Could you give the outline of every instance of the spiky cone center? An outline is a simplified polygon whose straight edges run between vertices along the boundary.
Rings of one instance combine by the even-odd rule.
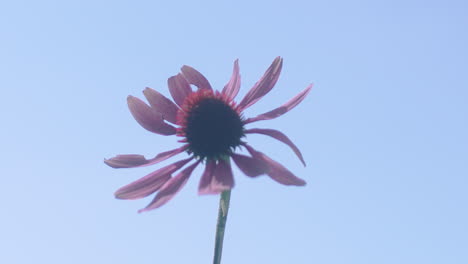
[[[200,89],[188,95],[182,106],[178,111],[177,120],[179,127],[177,131],[177,135],[185,138],[180,141],[188,143],[188,152],[200,159],[215,160],[224,159],[232,153],[235,148],[241,145],[241,138],[244,137],[244,125],[241,115],[238,111],[234,102],[228,99],[219,92],[214,92],[209,89]]]

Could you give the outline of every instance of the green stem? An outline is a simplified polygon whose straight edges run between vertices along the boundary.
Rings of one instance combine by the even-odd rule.
[[[217,225],[216,230],[215,244],[214,253],[213,264],[220,264],[221,262],[222,251],[223,245],[223,241],[226,224],[228,214],[231,192],[231,190],[228,190],[221,193],[220,198],[218,217]]]

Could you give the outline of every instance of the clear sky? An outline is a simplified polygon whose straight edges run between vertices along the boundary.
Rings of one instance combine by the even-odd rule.
[[[248,117],[269,110],[283,103],[313,82],[315,87],[304,102],[286,115],[251,127],[276,128],[287,134],[300,148],[307,163],[305,169],[285,145],[263,136],[248,136],[252,145],[282,163],[308,183],[306,187],[285,187],[265,177],[250,179],[235,168],[236,186],[233,191],[222,263],[323,264],[468,263],[468,136],[468,5],[464,1],[137,1],[15,1],[0,2],[0,85],[3,99],[0,105],[1,124],[0,263],[16,264],[43,263],[51,264],[106,263],[211,263],[218,196],[197,196],[197,188],[202,168],[197,169],[184,189],[164,207],[148,213],[137,214],[152,198],[134,201],[115,200],[114,190],[162,166],[116,170],[105,165],[102,159],[125,153],[136,153],[151,156],[178,146],[174,138],[155,135],[141,128],[132,117],[126,106],[126,95],[142,96],[142,91],[147,85],[169,96],[166,80],[187,63],[205,74],[215,88],[221,89],[231,76],[233,60],[239,59],[242,78],[241,97],[255,83],[276,56],[284,57],[283,73],[273,91],[246,112]]]

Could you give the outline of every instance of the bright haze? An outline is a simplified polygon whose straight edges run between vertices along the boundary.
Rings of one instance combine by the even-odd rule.
[[[300,148],[307,166],[303,166],[289,147],[267,136],[248,134],[248,143],[278,161],[307,183],[305,187],[283,186],[264,175],[253,180],[234,168],[235,186],[233,190],[224,244],[223,263],[324,264],[468,263],[468,191],[468,37],[468,6],[465,1],[245,1],[19,1],[3,1],[0,5],[0,52],[1,122],[0,263],[10,264],[153,263],[211,263],[219,197],[196,195],[203,166],[195,170],[187,184],[175,198],[161,208],[138,214],[153,198],[131,201],[114,199],[114,193],[118,188],[178,159],[172,158],[154,166],[131,169],[112,169],[102,162],[118,154],[142,154],[150,158],[158,153],[180,146],[175,137],[155,135],[139,126],[127,108],[127,95],[143,98],[144,87],[150,87],[169,97],[166,79],[178,73],[183,65],[190,65],[205,75],[215,90],[221,90],[230,78],[234,60],[239,59],[242,84],[237,102],[245,95],[277,56],[284,58],[282,73],[274,89],[244,113],[249,118],[279,106],[314,82],[314,88],[300,105],[278,119],[258,122],[248,127],[273,128],[282,131]]]

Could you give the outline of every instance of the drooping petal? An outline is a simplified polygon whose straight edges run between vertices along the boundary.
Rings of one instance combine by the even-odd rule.
[[[221,159],[217,163],[215,162],[208,163],[204,173],[200,182],[199,190],[199,194],[218,194],[223,191],[231,189],[234,185],[234,180],[233,176],[232,169],[229,162]]]
[[[305,181],[297,177],[283,166],[277,162],[273,160],[263,153],[255,150],[250,145],[244,144],[250,154],[254,157],[262,160],[266,163],[264,164],[269,167],[267,174],[271,178],[279,183],[286,185],[304,186],[306,183]]]
[[[200,194],[212,194],[211,188],[211,184],[213,177],[214,170],[216,166],[216,161],[210,160],[206,164],[204,172],[200,180],[198,192]]]
[[[174,124],[176,124],[176,119],[178,108],[173,102],[155,90],[150,88],[146,88],[143,92],[143,93],[147,99],[153,109],[154,109],[161,114],[163,119],[168,121]]]
[[[104,163],[111,167],[116,168],[131,168],[152,165],[167,159],[171,157],[184,151],[187,147],[187,145],[182,146],[182,147],[164,152],[160,153],[151,159],[147,159],[142,155],[130,154],[122,155],[118,155],[110,159],[104,159]]]
[[[309,86],[293,98],[281,106],[275,109],[252,118],[249,118],[244,121],[244,125],[245,124],[251,123],[257,121],[273,119],[280,116],[289,111],[299,104],[307,95],[310,91],[313,85],[314,84],[310,84]]]
[[[174,135],[176,132],[176,128],[164,122],[161,113],[159,113],[154,109],[149,106],[141,100],[137,98],[132,96],[128,96],[127,101],[129,108],[131,113],[135,119],[141,126],[149,131],[159,134],[164,135]]]
[[[236,154],[235,153],[231,154],[231,156],[234,161],[241,171],[245,174],[250,177],[255,177],[267,173],[269,168],[263,160],[256,159],[252,157],[244,156],[246,155]]]
[[[196,86],[200,89],[212,89],[212,88],[208,80],[199,72],[190,66],[184,65],[181,69],[183,75],[188,82]]]
[[[104,159],[104,163],[113,168],[129,168],[141,166],[147,164],[149,161],[143,155],[131,154],[127,154],[123,155],[118,155],[109,159]]]
[[[227,190],[232,189],[234,185],[234,180],[231,166],[229,162],[225,160],[221,159],[220,158],[214,172],[212,186],[212,190],[219,192],[221,192]]]
[[[274,138],[288,145],[294,152],[303,164],[305,166],[306,166],[305,162],[301,153],[297,146],[284,134],[281,132],[277,130],[271,129],[265,129],[256,128],[252,129],[249,129],[245,130],[245,133],[254,133],[266,135]]]
[[[235,98],[239,91],[241,82],[241,78],[239,72],[239,66],[237,58],[234,63],[233,72],[230,80],[224,87],[222,91],[222,95],[223,93],[229,100],[233,100]]]
[[[277,81],[279,77],[281,70],[283,61],[281,57],[277,57],[261,78],[250,90],[245,96],[239,104],[238,107],[241,111],[247,108],[255,103],[259,100],[265,95],[273,88]]]
[[[140,179],[118,189],[115,193],[116,198],[121,199],[139,199],[147,196],[157,191],[171,178],[171,174],[178,170],[191,160],[193,159],[192,157],[171,164],[151,173]]]
[[[175,76],[170,77],[168,80],[168,86],[171,94],[175,102],[181,107],[185,99],[192,91],[189,84],[182,74],[181,75],[180,73]]]
[[[173,198],[181,189],[186,183],[189,177],[195,168],[201,161],[197,161],[197,162],[193,164],[186,168],[174,177],[168,180],[160,189],[156,196],[148,206],[138,211],[139,213],[150,210],[155,209],[163,205]]]

